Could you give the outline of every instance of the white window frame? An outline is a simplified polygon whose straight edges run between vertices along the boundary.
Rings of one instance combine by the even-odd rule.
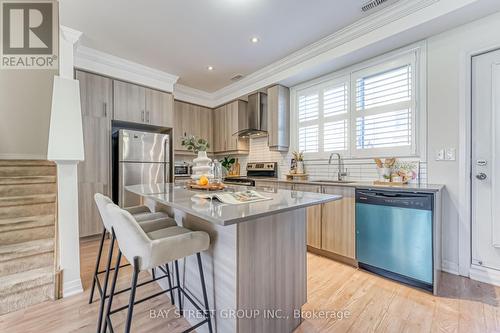
[[[306,121],[307,125],[318,125],[319,130],[318,139],[318,152],[310,152],[304,154],[319,156],[328,156],[333,152],[322,152],[324,143],[324,135],[322,128],[325,123],[324,119],[325,119],[323,111],[323,100],[321,97],[324,90],[337,85],[346,84],[348,98],[347,109],[347,121],[349,125],[349,115],[350,111],[349,94],[350,89],[349,76],[341,76],[339,77],[320,84],[311,86],[305,89],[300,90],[300,92],[296,94],[295,103],[296,105],[299,95],[307,94],[311,92],[320,92],[319,104],[318,106],[320,111],[318,115],[318,119],[315,121]],[[298,139],[298,133],[300,125],[298,118],[298,104],[295,115],[296,126],[295,130],[297,141],[296,143],[297,151],[299,146]],[[346,139],[347,146],[349,147],[349,130]],[[334,152],[343,153],[348,153],[348,150],[340,150]],[[338,115],[336,116],[331,116],[331,118],[345,118]]]
[[[348,139],[348,152],[338,151],[344,158],[355,159],[363,159],[375,157],[399,157],[418,158],[422,161],[427,161],[427,137],[426,66],[426,42],[422,41],[408,46],[334,72],[324,76],[302,83],[291,88],[290,102],[291,108],[290,126],[291,132],[291,151],[299,149],[298,140],[298,106],[297,102],[299,94],[309,91],[313,91],[330,86],[347,79],[349,100],[348,107],[349,120]],[[364,151],[356,151],[356,138],[350,134],[354,132],[352,126],[355,126],[355,98],[350,97],[355,88],[354,74],[371,73],[379,69],[385,69],[394,64],[396,68],[399,64],[407,64],[409,60],[412,65],[412,128],[413,132],[411,149],[397,147],[389,148],[371,149]],[[321,147],[319,153],[304,153],[306,159],[324,159],[329,157],[332,152],[321,152]],[[323,136],[321,130],[319,138],[319,146],[323,145]]]

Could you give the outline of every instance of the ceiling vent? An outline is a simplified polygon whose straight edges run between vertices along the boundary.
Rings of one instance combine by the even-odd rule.
[[[369,0],[371,1],[367,1],[362,7],[362,11],[364,12],[367,12],[383,4],[389,0]]]
[[[230,81],[237,81],[241,80],[244,76],[242,74],[238,74],[236,75],[230,79],[232,80]]]

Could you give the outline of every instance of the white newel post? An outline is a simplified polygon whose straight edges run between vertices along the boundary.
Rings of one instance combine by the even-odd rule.
[[[59,75],[54,77],[54,84],[48,148],[48,159],[55,162],[57,166],[58,200],[58,266],[62,269],[63,283],[63,298],[83,291],[80,274],[78,203],[77,164],[84,159],[82,121],[79,88],[79,82],[73,78],[74,48],[81,35],[80,32],[61,26],[60,32]]]

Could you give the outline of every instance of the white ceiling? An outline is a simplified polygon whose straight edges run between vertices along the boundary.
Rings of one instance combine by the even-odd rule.
[[[61,3],[61,24],[83,32],[80,44],[135,62],[179,76],[179,83],[197,89],[213,92],[232,83],[231,78],[237,74],[248,75],[358,20],[364,16],[360,9],[365,0],[164,0],[139,1],[134,0],[65,0]],[[252,36],[258,36],[261,41],[253,45],[249,40]],[[210,65],[216,69],[210,72],[205,68]]]

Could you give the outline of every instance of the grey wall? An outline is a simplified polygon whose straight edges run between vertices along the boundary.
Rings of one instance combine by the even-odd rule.
[[[500,12],[482,19],[435,36],[428,39],[428,71],[427,75],[428,85],[428,183],[436,183],[445,184],[443,219],[443,264],[448,271],[458,271],[459,249],[458,234],[460,210],[459,199],[460,191],[458,182],[464,177],[459,174],[459,161],[467,158],[459,155],[460,139],[461,134],[459,125],[460,107],[464,108],[461,93],[465,81],[463,76],[468,69],[465,62],[466,56],[469,52],[495,47],[500,49]],[[447,147],[457,148],[457,160],[452,162],[435,161],[434,155],[437,150]]]
[[[51,106],[53,77],[58,72],[54,70],[0,70],[0,159],[46,159]]]

